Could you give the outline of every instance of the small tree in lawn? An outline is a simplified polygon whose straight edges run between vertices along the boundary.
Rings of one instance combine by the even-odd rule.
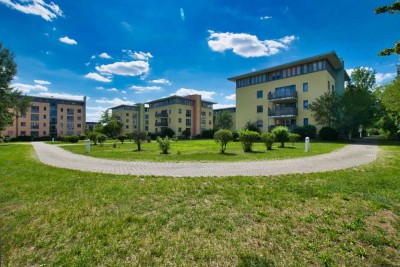
[[[266,146],[267,150],[272,150],[272,146],[276,139],[276,138],[275,134],[267,132],[264,132],[261,136],[262,143],[263,142]]]
[[[163,138],[159,137],[157,139],[158,144],[159,142],[159,147],[163,155],[164,154],[168,154],[168,152],[170,148],[170,138],[167,136]]]
[[[126,136],[124,135],[120,135],[116,138],[123,144],[126,138]]]
[[[97,146],[97,136],[100,134],[97,132],[90,132],[88,135],[89,140],[93,142],[95,146],[96,144]]]
[[[258,132],[254,131],[246,130],[242,130],[239,135],[239,139],[242,144],[243,151],[246,152],[252,152],[252,148],[253,144],[260,136]]]
[[[141,151],[141,145],[145,140],[146,142],[147,133],[142,131],[134,131],[132,135],[134,143],[137,145],[137,151]]]
[[[233,140],[233,135],[232,131],[223,129],[222,129],[215,132],[214,137],[215,142],[219,144],[220,146],[220,151],[223,155],[225,153],[226,147],[229,142]]]
[[[107,140],[107,136],[103,134],[98,134],[97,137],[97,141],[101,144],[99,145],[103,146],[103,143]]]
[[[284,148],[284,144],[287,140],[288,141],[289,136],[289,132],[287,127],[282,126],[278,126],[273,129],[272,133],[274,133],[276,137],[276,141],[280,142],[281,144],[280,148]]]
[[[295,133],[290,133],[288,139],[289,137],[289,141],[292,142],[292,146],[294,146],[294,143],[298,141],[300,139],[300,135]]]

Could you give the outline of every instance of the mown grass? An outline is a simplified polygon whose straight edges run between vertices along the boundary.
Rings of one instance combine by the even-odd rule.
[[[400,147],[388,144],[382,147],[378,161],[365,166],[342,171],[313,174],[286,175],[270,177],[187,178],[118,176],[58,169],[38,163],[32,147],[17,145],[0,146],[0,230],[2,262],[4,266],[163,266],[167,265],[182,266],[336,266],[395,265],[400,262]]]
[[[155,161],[159,162],[166,161],[237,161],[266,160],[293,158],[317,155],[330,152],[336,149],[342,148],[346,144],[340,143],[312,142],[311,151],[306,154],[304,143],[286,143],[284,148],[279,148],[277,143],[274,145],[273,150],[267,151],[264,144],[259,142],[254,144],[253,149],[254,153],[244,153],[240,142],[233,142],[229,143],[225,154],[221,154],[219,146],[214,140],[189,140],[185,141],[171,142],[171,149],[168,155],[161,154],[157,142],[145,143],[142,144],[142,151],[137,151],[137,146],[132,143],[124,143],[116,142],[116,148],[114,148],[112,143],[107,143],[102,146],[98,145],[92,145],[90,154],[89,155],[93,157],[124,160],[131,161]],[[61,146],[65,149],[78,154],[86,154],[86,146],[77,144],[79,145],[71,145]]]

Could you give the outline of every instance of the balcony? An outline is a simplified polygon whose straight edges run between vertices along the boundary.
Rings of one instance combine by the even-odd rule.
[[[295,107],[287,107],[285,108],[273,109],[269,109],[268,112],[268,116],[271,118],[287,118],[296,117],[298,114],[298,109]]]
[[[155,115],[156,118],[168,118],[168,113],[166,111],[164,112],[165,111],[157,113]]]
[[[163,126],[168,127],[168,122],[167,121],[163,121],[161,122],[155,122],[155,126]]]
[[[272,102],[293,102],[297,100],[297,91],[282,91],[284,92],[272,93],[268,93],[268,100]]]

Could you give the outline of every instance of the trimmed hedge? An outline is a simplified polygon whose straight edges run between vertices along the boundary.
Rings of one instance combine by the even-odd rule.
[[[319,133],[319,138],[324,141],[334,141],[338,139],[339,134],[337,130],[331,127],[326,127],[328,126],[321,128],[320,132]]]

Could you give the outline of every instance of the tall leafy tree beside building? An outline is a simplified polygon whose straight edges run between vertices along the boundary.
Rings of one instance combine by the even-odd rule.
[[[399,14],[400,12],[400,1],[398,0],[397,0],[391,5],[386,5],[376,8],[374,12],[376,13],[374,14],[381,14],[388,13],[392,15],[393,14]],[[400,55],[400,41],[397,41],[394,46],[395,47],[389,48],[387,48],[381,51],[378,55],[381,56],[388,56],[394,53]]]
[[[230,114],[227,110],[223,110],[223,111],[217,113],[215,117],[215,125],[216,129],[225,129],[229,130],[231,129],[233,125],[233,121],[231,113]]]

